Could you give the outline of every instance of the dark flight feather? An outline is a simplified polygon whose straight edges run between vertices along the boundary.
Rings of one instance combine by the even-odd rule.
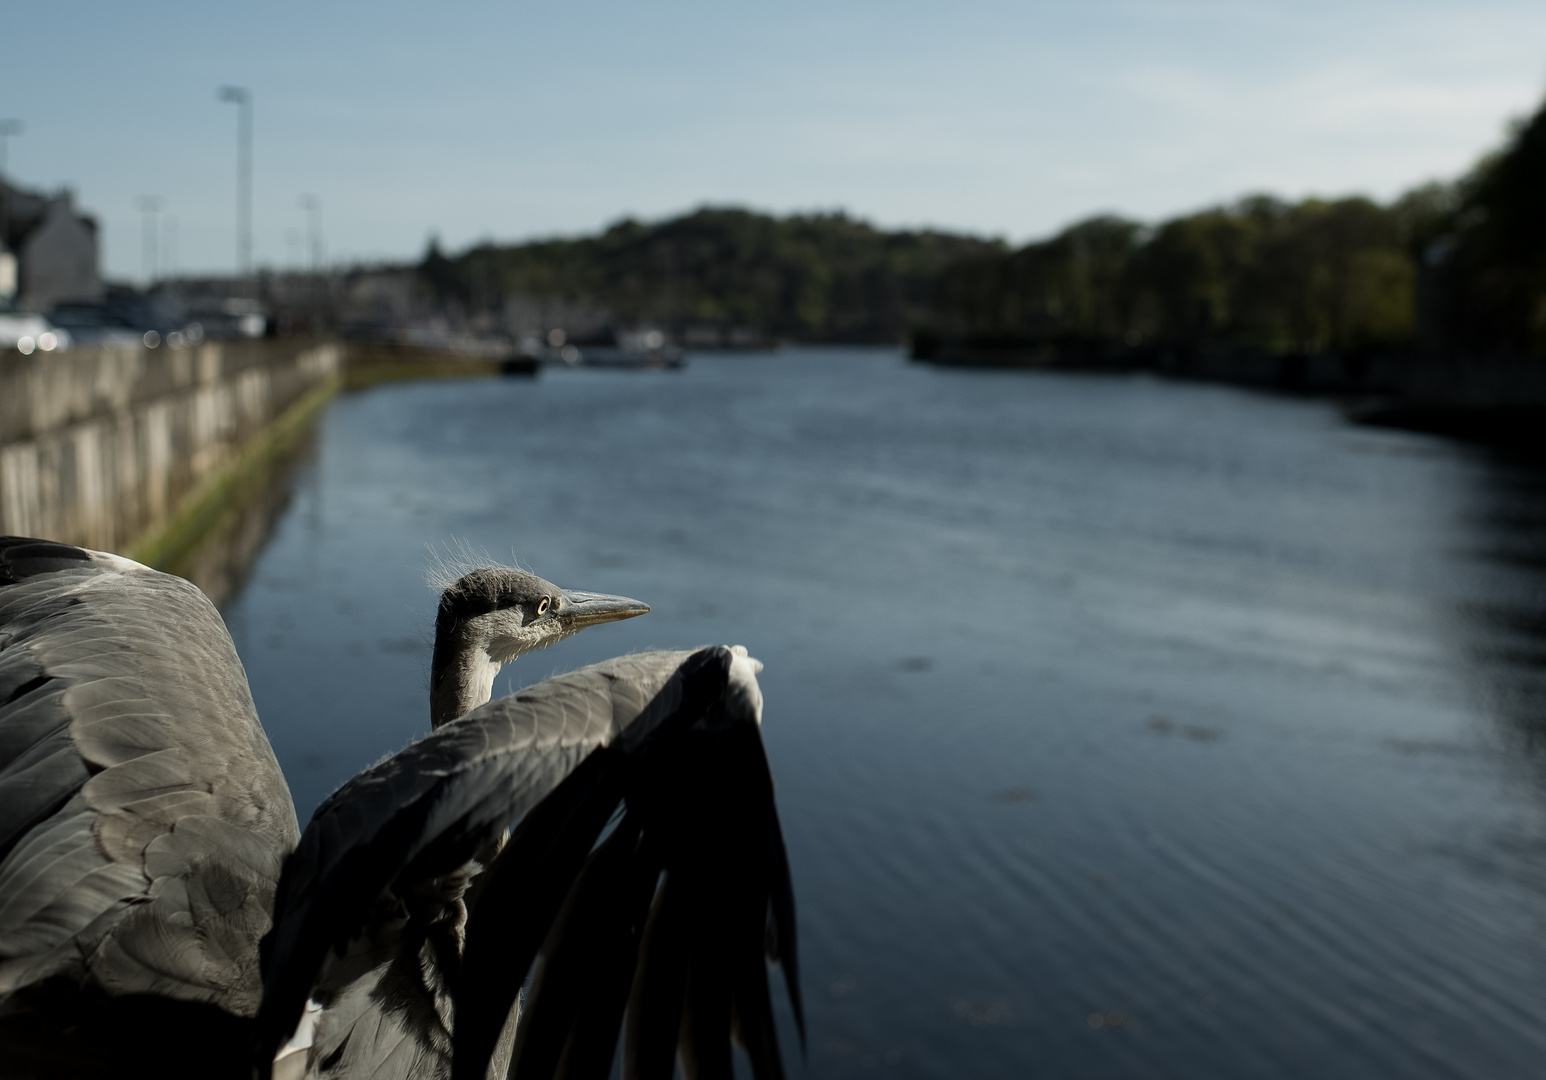
[[[694,1075],[727,1076],[732,1036],[748,1044],[759,1077],[781,1075],[766,986],[765,946],[778,937],[786,974],[793,964],[793,935],[768,929],[780,921],[775,882],[788,877],[781,847],[766,820],[775,813],[760,738],[755,681],[732,679],[737,654],[715,647],[694,653],[642,654],[588,667],[473,711],[349,782],[319,809],[283,874],[265,955],[266,994],[259,1022],[264,1054],[287,1038],[313,989],[359,944],[371,907],[452,882],[439,896],[446,912],[468,907],[460,966],[449,979],[455,1008],[438,1034],[451,1037],[450,1070],[456,1080],[485,1077],[491,1062],[520,1080],[606,1076],[624,1031],[626,1075],[670,1076],[678,1055]],[[471,891],[453,873],[463,862],[493,857]],[[510,1041],[512,1009],[529,972],[532,984]],[[427,1037],[417,1049],[436,1071],[447,1064]],[[762,992],[746,989],[755,971]]]

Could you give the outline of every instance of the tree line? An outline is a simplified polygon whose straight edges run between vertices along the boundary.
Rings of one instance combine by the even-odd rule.
[[[1462,354],[1546,353],[1546,112],[1546,105],[1513,129],[1507,144],[1455,182],[1425,184],[1383,206],[1367,198],[1307,199],[1296,204],[1262,195],[1166,221],[1154,227],[1110,216],[1081,221],[1046,241],[963,259],[945,270],[937,286],[934,331],[991,344],[1039,344],[1073,350],[1235,348],[1286,354],[1342,353],[1420,349]]]
[[[1513,128],[1505,145],[1455,182],[1426,184],[1384,205],[1365,197],[1287,201],[1260,195],[1152,225],[1106,215],[1076,223],[1049,239],[1013,248],[999,241],[935,231],[884,231],[840,213],[775,217],[739,209],[707,208],[661,223],[624,220],[597,236],[504,246],[483,243],[451,259],[433,249],[420,268],[421,281],[436,294],[473,309],[491,309],[511,294],[602,303],[620,323],[649,323],[675,329],[695,323],[747,327],[768,338],[829,341],[896,341],[906,337],[951,337],[980,343],[1082,350],[1237,348],[1284,354],[1429,349],[1460,353],[1546,353],[1546,110],[1545,106]]]
[[[750,329],[763,337],[797,340],[872,342],[901,340],[912,327],[930,320],[935,287],[947,265],[997,246],[986,240],[931,231],[884,231],[840,213],[777,217],[734,208],[704,208],[674,219],[650,224],[625,219],[593,237],[549,240],[512,246],[481,244],[450,260],[433,247],[420,268],[421,279],[439,295],[473,310],[489,310],[511,295],[603,304],[621,324],[655,324],[677,330],[696,324]]]
[[[1040,343],[1068,349],[1217,346],[1262,349],[1279,354],[1382,348],[1407,342],[1413,333],[1416,272],[1431,194],[1423,191],[1386,208],[1364,198],[1288,203],[1262,195],[1149,227],[1113,216],[1077,223],[1051,239],[1011,252],[961,261],[945,270],[937,287],[937,332],[1003,344]]]

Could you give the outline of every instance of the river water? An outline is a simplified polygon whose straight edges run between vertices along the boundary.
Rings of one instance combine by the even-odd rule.
[[[593,630],[514,664],[495,692],[630,649],[742,642],[764,661],[765,727],[798,893],[811,1039],[808,1064],[790,1075],[933,1077],[1535,1077],[1546,1060],[1546,492],[1542,473],[1433,436],[1353,427],[1329,404],[1147,378],[952,371],[907,364],[895,351],[811,349],[753,355],[695,355],[683,372],[548,371],[539,379],[388,384],[337,399],[293,479],[293,497],[226,614],[302,819],[337,782],[427,730],[427,670],[435,596],[423,583],[427,546],[459,541],[525,564],[561,586],[628,594],[654,605],[650,616]]]

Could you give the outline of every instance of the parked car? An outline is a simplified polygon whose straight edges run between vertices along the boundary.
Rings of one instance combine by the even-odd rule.
[[[72,337],[66,330],[55,326],[43,316],[31,313],[12,312],[0,314],[0,349],[14,349],[23,354],[30,354],[36,351],[51,352],[70,348]]]
[[[266,325],[262,317],[242,308],[236,316],[228,317],[218,309],[210,316],[197,317],[177,304],[169,304],[123,290],[116,290],[100,301],[68,301],[56,305],[49,314],[55,324],[69,330],[77,345],[141,345],[154,349],[164,344],[174,349],[198,343],[206,338],[261,336]],[[255,316],[257,323],[255,330],[249,325]]]
[[[73,301],[57,304],[49,314],[55,325],[69,331],[78,345],[139,345],[147,332],[156,332],[158,339],[168,328],[161,325],[166,321],[158,311],[144,306],[130,306],[119,303],[105,302]]]

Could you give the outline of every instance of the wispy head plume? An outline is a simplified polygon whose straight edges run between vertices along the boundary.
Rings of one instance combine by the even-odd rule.
[[[494,568],[516,569],[520,568],[494,559],[482,547],[476,547],[467,541],[453,536],[442,544],[426,543],[425,583],[437,592],[442,592],[467,574],[479,569]]]

